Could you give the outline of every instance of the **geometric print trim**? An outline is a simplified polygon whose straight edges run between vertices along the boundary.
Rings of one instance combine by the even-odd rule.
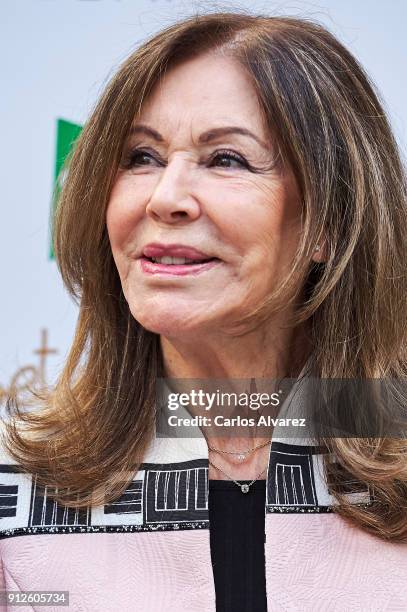
[[[145,523],[150,524],[175,523],[208,520],[208,462],[204,458],[181,464],[166,464],[159,466],[152,464],[145,464],[144,501]]]
[[[54,488],[38,485],[36,476],[27,474],[14,465],[0,465],[0,539],[16,535],[48,533],[77,533],[181,530],[186,529],[201,529],[209,527],[208,503],[208,462],[204,458],[184,462],[165,464],[148,463],[142,464],[134,479],[128,485],[119,498],[102,506],[70,507],[59,504],[51,496]]]
[[[270,464],[271,471],[268,482],[268,504],[278,506],[317,506],[317,501],[312,464],[312,455],[306,452],[294,452],[287,450],[273,450],[272,456],[272,460]]]
[[[297,445],[274,442],[271,448],[267,479],[266,500],[266,513],[319,513],[334,512],[338,502],[331,493],[326,485],[323,468],[324,457],[327,451],[316,446]],[[356,493],[345,494],[345,498],[354,505],[369,506],[373,503],[373,499],[368,489],[362,485]],[[329,455],[328,460],[334,461],[333,457]]]
[[[53,489],[39,484],[35,475],[26,474],[18,466],[10,464],[0,465],[0,538],[22,535],[50,533],[103,533],[209,529],[208,494],[208,459],[203,457],[198,459],[168,463],[164,462],[144,463],[118,499],[101,506],[69,508],[57,503],[51,496]],[[267,477],[266,500],[266,513],[323,513],[335,511],[336,500],[325,482],[323,468],[324,450],[315,446],[295,445],[276,441],[271,444]],[[365,506],[371,505],[373,500],[368,490],[363,488],[355,492],[344,493],[350,503]],[[349,491],[355,491],[355,484],[349,479]],[[334,457],[328,456],[328,460],[335,461]]]
[[[130,533],[135,532],[168,531],[177,531],[197,529],[208,529],[208,521],[194,522],[190,523],[186,522],[182,523],[162,524],[153,526],[149,525],[138,525],[134,524],[124,525],[90,525],[85,527],[81,526],[57,526],[53,527],[45,526],[13,528],[0,530],[0,540],[6,538],[15,536],[28,535],[53,534],[92,533]]]

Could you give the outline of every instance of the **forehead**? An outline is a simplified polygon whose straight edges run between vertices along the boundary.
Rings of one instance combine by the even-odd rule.
[[[197,130],[230,124],[236,124],[256,130],[259,136],[265,137],[266,133],[263,116],[254,87],[246,71],[232,58],[212,52],[186,61],[168,70],[145,100],[138,118],[139,122],[159,125],[164,129],[177,131],[188,125],[195,125]]]

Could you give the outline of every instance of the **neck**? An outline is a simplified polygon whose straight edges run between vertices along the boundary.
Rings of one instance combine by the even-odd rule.
[[[202,334],[197,333],[190,337],[168,337],[160,336],[160,340],[165,376],[170,378],[225,379],[265,378],[271,379],[298,375],[309,353],[310,347],[307,329],[304,325],[294,330],[275,325],[253,331],[243,336],[233,337],[215,332]]]
[[[202,335],[197,334],[193,337],[171,338],[160,336],[165,376],[174,379],[204,379],[206,383],[212,379],[258,379],[277,380],[285,377],[289,378],[298,376],[310,351],[307,328],[303,326],[294,330],[275,324],[238,337],[232,337],[215,333]],[[203,427],[201,429],[209,446],[225,451],[241,451],[263,443],[273,434],[265,436],[264,429],[260,437],[254,428],[230,427],[224,437],[220,436],[219,427],[214,436],[214,429]],[[221,455],[210,452],[209,456],[219,465],[228,468],[232,468],[234,475],[253,477],[260,471],[269,450],[268,446],[252,454],[243,463],[233,455]],[[249,407],[240,407],[237,413],[242,417],[254,415]],[[212,409],[209,415],[220,414],[221,410]],[[211,477],[220,477],[215,472],[211,469]],[[198,414],[195,410],[189,407],[192,414]]]

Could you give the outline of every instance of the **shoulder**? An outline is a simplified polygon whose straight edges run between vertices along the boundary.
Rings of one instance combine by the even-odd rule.
[[[27,525],[30,505],[33,482],[33,476],[22,469],[6,447],[5,440],[7,432],[5,420],[3,416],[0,420],[0,538],[4,537],[8,530]]]

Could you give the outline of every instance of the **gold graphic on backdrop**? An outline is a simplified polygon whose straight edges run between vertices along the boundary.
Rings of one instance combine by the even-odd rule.
[[[16,397],[16,399],[21,401],[25,392],[32,388],[40,387],[46,384],[46,360],[49,354],[58,354],[57,349],[48,347],[48,330],[44,327],[41,331],[41,343],[39,348],[34,350],[34,354],[39,355],[39,365],[28,364],[17,369],[12,376],[8,388],[0,384],[0,403],[6,402],[7,397]]]

